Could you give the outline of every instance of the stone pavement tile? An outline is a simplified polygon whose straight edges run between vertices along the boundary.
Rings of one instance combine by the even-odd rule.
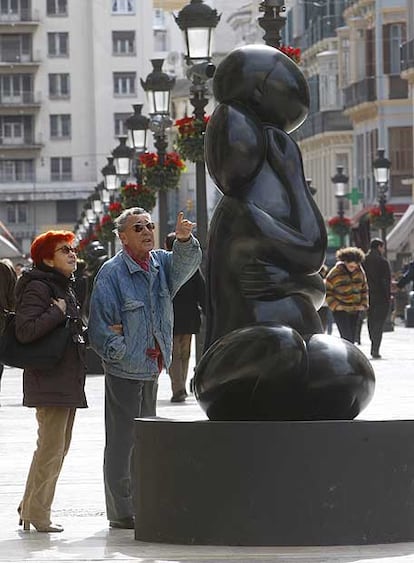
[[[36,439],[34,410],[21,407],[21,370],[7,368],[4,373],[0,401],[0,528],[0,562],[33,561],[94,561],[115,560],[153,563],[184,562],[188,563],[236,561],[240,563],[414,563],[414,543],[366,546],[294,547],[276,547],[186,546],[142,543],[133,540],[133,530],[109,530],[105,515],[102,476],[102,458],[104,438],[103,411],[103,375],[89,375],[87,379],[87,393],[90,409],[79,410],[75,423],[72,445],[66,460],[58,483],[54,505],[53,519],[66,527],[62,534],[40,534],[34,531],[27,533],[18,528],[17,506],[20,500]],[[385,334],[381,351],[384,359],[373,362],[378,382],[374,398],[359,418],[369,420],[398,419],[414,419],[414,330],[398,326],[394,332]],[[187,421],[206,419],[192,395],[182,404],[170,404],[171,389],[168,376],[164,372],[160,377],[158,416]],[[368,335],[364,324],[360,349],[365,353],[369,352]]]

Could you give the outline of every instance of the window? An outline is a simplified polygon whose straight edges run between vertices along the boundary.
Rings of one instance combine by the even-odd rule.
[[[72,181],[72,159],[69,157],[52,157],[50,162],[51,176],[51,181]]]
[[[18,182],[30,182],[34,181],[34,164],[33,160],[0,160],[0,183],[11,182],[15,181]]]
[[[70,98],[70,78],[69,74],[62,73],[60,74],[49,74],[49,98]]]
[[[2,17],[2,21],[12,20],[13,21],[18,20],[19,16],[19,5],[17,0],[1,0],[0,5],[0,13]]]
[[[67,7],[67,0],[47,0],[47,15],[50,16],[65,16],[68,14]]]
[[[28,213],[28,208],[26,203],[22,202],[17,202],[15,203],[8,203],[7,208],[7,222],[11,224],[23,223],[27,223]]]
[[[52,57],[67,57],[69,54],[69,38],[67,32],[53,32],[48,34],[48,55]]]
[[[1,142],[4,144],[22,144],[24,139],[24,130],[23,123],[20,117],[16,116],[4,116],[1,121]]]
[[[111,0],[112,4],[112,13],[115,14],[135,14],[135,0]]]
[[[28,74],[13,74],[9,75],[5,74],[0,76],[0,101],[3,103],[8,103],[12,104],[17,103],[33,102],[34,98],[33,93],[33,84],[32,75]]]
[[[158,52],[161,51],[167,51],[167,34],[165,30],[154,30],[154,51]]]
[[[125,124],[125,120],[132,114],[122,113],[118,113],[114,114],[114,135],[115,137],[124,136],[128,134],[128,132],[127,128]]]
[[[112,43],[113,55],[135,55],[135,31],[112,31]]]
[[[54,115],[50,115],[50,139],[67,139],[71,137],[71,118],[70,114],[58,114]]]
[[[136,72],[129,73],[113,73],[114,90],[114,94],[120,96],[126,96],[135,95]]]
[[[77,204],[77,200],[59,200],[56,202],[57,220],[58,223],[72,223],[76,222],[78,217]]]
[[[388,128],[388,134],[389,158],[391,162],[391,170],[390,189],[392,196],[411,196],[411,186],[404,185],[402,182],[403,179],[411,178],[413,170],[413,128],[410,126],[404,126],[402,127],[392,127]]]
[[[402,23],[395,23],[393,24],[387,24],[383,26],[383,60],[384,74],[400,74],[400,45],[406,41],[406,25]]]

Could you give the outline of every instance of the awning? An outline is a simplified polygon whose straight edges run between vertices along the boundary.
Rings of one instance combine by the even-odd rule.
[[[0,259],[5,258],[11,258],[22,257],[23,253],[19,247],[17,242],[13,236],[3,223],[0,220]]]
[[[0,234],[0,259],[5,258],[14,258],[23,256],[21,251],[10,241],[4,236]]]

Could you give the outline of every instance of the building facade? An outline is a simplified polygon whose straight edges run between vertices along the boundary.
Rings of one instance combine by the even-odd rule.
[[[0,220],[12,234],[24,253],[28,252],[31,241],[36,234],[50,228],[72,228],[79,216],[85,199],[102,177],[100,171],[112,149],[118,144],[117,136],[123,134],[125,117],[132,113],[132,103],[144,102],[144,94],[139,85],[139,79],[146,76],[151,69],[150,59],[153,53],[152,9],[151,0],[19,0],[5,0],[0,3]]]

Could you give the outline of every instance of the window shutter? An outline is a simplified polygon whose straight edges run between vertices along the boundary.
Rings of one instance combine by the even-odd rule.
[[[387,24],[383,26],[383,70],[384,74],[390,74],[391,69],[390,58],[390,28],[391,24]]]

